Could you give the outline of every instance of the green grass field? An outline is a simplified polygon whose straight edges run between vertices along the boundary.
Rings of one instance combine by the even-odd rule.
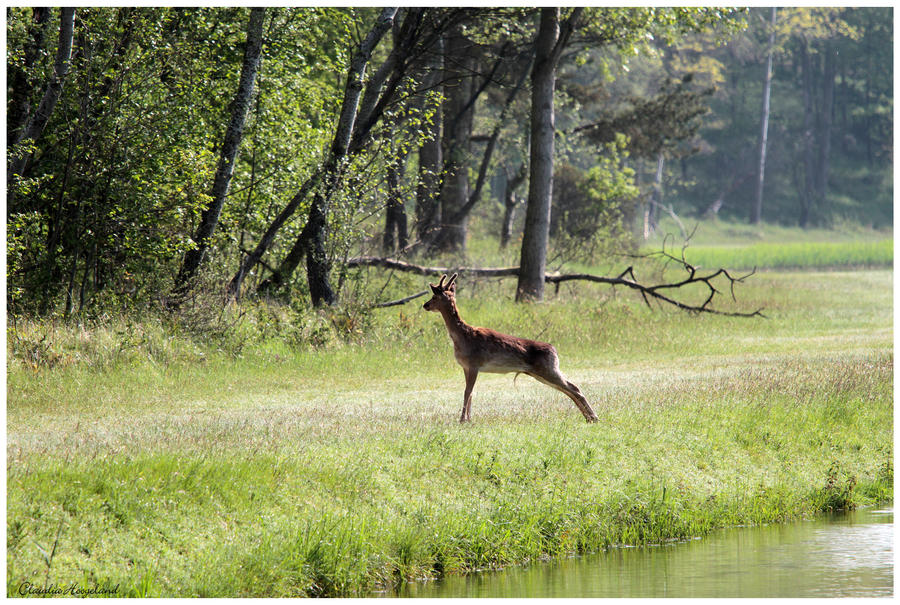
[[[757,227],[721,222],[703,222],[697,226],[683,253],[686,260],[693,265],[706,268],[751,269],[827,269],[875,267],[890,267],[893,262],[893,237],[890,231],[865,230],[858,228],[845,231],[805,230],[767,225]],[[661,226],[660,231],[646,247],[648,251],[660,250],[664,242],[660,234],[671,234],[665,241],[666,250],[677,257],[682,255],[683,238],[674,236],[680,231],[671,219],[666,219]]]
[[[119,596],[233,596],[356,595],[409,580],[525,562],[542,557],[696,536],[722,526],[779,521],[893,498],[892,272],[888,270],[761,272],[739,287],[733,309],[765,308],[767,320],[688,315],[667,309],[648,309],[631,295],[588,284],[567,286],[543,304],[523,306],[511,302],[512,281],[476,285],[461,280],[458,298],[464,320],[556,345],[564,373],[586,393],[601,421],[589,426],[568,399],[524,376],[480,375],[469,425],[457,424],[464,383],[440,317],[421,310],[421,301],[369,313],[327,313],[299,322],[278,323],[279,313],[248,312],[234,331],[266,332],[263,341],[199,338],[150,321],[79,328],[20,321],[8,340],[7,473],[7,591],[12,596],[24,585],[118,586]],[[396,292],[420,290],[426,279],[398,278]]]

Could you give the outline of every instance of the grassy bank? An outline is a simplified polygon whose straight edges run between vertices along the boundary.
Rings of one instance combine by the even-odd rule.
[[[151,324],[87,329],[22,323],[8,371],[7,586],[12,595],[25,580],[34,584],[120,585],[120,594],[164,596],[349,595],[411,579],[510,564],[548,555],[696,536],[726,525],[771,522],[892,497],[892,272],[760,274],[739,291],[740,307],[766,307],[767,320],[700,317],[647,309],[631,298],[602,295],[589,285],[566,288],[548,305],[519,306],[493,296],[491,288],[461,284],[460,309],[469,322],[553,342],[560,352],[563,369],[593,403],[601,422],[587,426],[568,399],[524,377],[482,375],[476,387],[472,425],[456,424],[464,383],[440,319],[413,304],[368,315],[334,315],[292,330],[298,333],[253,344],[198,339]]]

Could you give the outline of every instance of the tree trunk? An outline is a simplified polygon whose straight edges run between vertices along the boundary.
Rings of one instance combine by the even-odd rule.
[[[323,181],[324,191],[329,192],[336,182],[337,173],[347,154],[353,132],[363,88],[364,73],[374,48],[391,27],[398,8],[383,8],[376,23],[351,58],[341,111],[327,161],[305,181],[298,192],[270,225],[255,248],[244,260],[228,286],[228,296],[239,297],[244,278],[259,262],[274,240],[276,234],[310,192]],[[333,303],[333,292],[328,284],[321,284],[321,280],[327,281],[328,268],[324,245],[325,231],[327,222],[325,214],[327,199],[319,193],[314,199],[306,226],[293,247],[301,251],[308,245],[308,250],[316,250],[317,260],[312,263],[316,284],[310,283],[311,295],[314,291],[313,302],[318,307],[322,302]],[[283,283],[297,265],[291,267],[282,263],[281,268],[260,286],[261,291]]]
[[[755,225],[760,223],[762,212],[765,167],[766,157],[768,124],[769,120],[771,88],[776,27],[776,7],[772,7],[771,14],[770,32],[766,68],[763,85],[763,98],[761,116],[761,127],[758,148],[758,156],[759,160],[758,167],[755,198],[750,217],[750,223]]]
[[[443,41],[438,39],[429,61],[426,65],[427,73],[423,81],[423,88],[428,92],[435,92],[434,96],[427,97],[422,110],[431,114],[431,120],[425,124],[427,138],[419,147],[418,183],[416,193],[416,230],[419,240],[426,241],[434,235],[434,231],[440,223],[440,207],[438,201],[438,194],[440,189],[443,158],[442,153],[442,118],[440,96],[442,92],[441,56],[443,49]]]
[[[662,187],[662,180],[664,164],[664,156],[662,152],[658,152],[657,167],[655,174],[652,193],[645,209],[644,218],[643,239],[648,240],[651,234],[658,228],[659,212],[663,200]]]
[[[301,235],[300,241],[306,242],[306,260],[307,278],[311,301],[314,307],[319,307],[323,305],[332,305],[336,300],[336,295],[330,283],[330,264],[325,246],[327,235],[327,219],[325,213],[326,203],[323,195],[317,195],[313,202],[308,221]]]
[[[473,91],[473,81],[470,74],[474,69],[474,62],[470,54],[470,42],[463,36],[461,26],[455,26],[444,40],[444,87],[442,152],[444,173],[440,194],[441,227],[435,239],[442,250],[465,251],[467,230],[467,215],[454,222],[450,221],[465,204],[469,196],[467,161],[470,151],[470,141],[473,123],[474,105],[470,101]]]
[[[201,220],[193,239],[196,247],[186,253],[183,264],[175,282],[176,291],[183,293],[191,287],[191,283],[204,260],[229,190],[234,171],[236,158],[242,141],[245,123],[250,107],[255,80],[259,69],[263,38],[263,25],[265,14],[265,8],[252,8],[247,28],[245,53],[238,88],[231,107],[231,118],[225,134],[218,165],[210,195],[211,201],[202,213]]]
[[[60,31],[54,70],[46,89],[36,110],[29,118],[24,126],[19,132],[18,139],[13,141],[13,145],[29,140],[36,142],[41,135],[47,123],[60,96],[64,82],[69,70],[74,29],[75,8],[67,7],[60,9]],[[14,178],[23,175],[27,161],[30,156],[29,152],[22,152],[17,156],[10,156],[7,177],[7,183],[12,182]]]
[[[45,7],[34,7],[32,16],[31,39],[24,48],[23,67],[11,66],[8,74],[10,91],[9,102],[9,109],[7,117],[7,152],[11,146],[21,139],[30,111],[30,102],[33,90],[33,80],[34,76],[31,72],[37,59],[44,47],[46,33],[49,27],[51,11]]]
[[[530,177],[516,297],[516,301],[541,301],[543,297],[553,180],[554,138],[555,133],[554,96],[557,60],[554,51],[560,38],[560,8],[541,8],[539,30],[535,44],[535,63],[531,74],[532,86]]]
[[[836,50],[829,43],[824,51],[824,76],[822,96],[823,103],[818,140],[819,155],[817,164],[816,181],[816,199],[819,206],[824,208],[826,202],[829,160],[831,145],[831,135],[833,120],[833,116],[836,62]]]
[[[400,187],[400,174],[405,158],[399,158],[397,163],[392,163],[387,169],[388,198],[385,210],[385,230],[383,236],[383,246],[385,255],[395,252],[395,241],[398,249],[403,250],[408,244],[407,217]]]
[[[510,179],[508,172],[504,196],[504,213],[500,238],[500,248],[505,249],[511,239],[512,231],[512,226],[515,214],[515,209],[519,202],[516,191],[525,179],[527,165],[523,162],[515,175]]]
[[[812,73],[812,62],[807,42],[800,47],[802,69],[802,80],[804,115],[802,139],[803,151],[804,176],[801,194],[801,212],[799,222],[801,227],[806,228],[809,223],[813,202],[815,198],[815,179],[814,123],[814,115],[812,93],[813,80]]]

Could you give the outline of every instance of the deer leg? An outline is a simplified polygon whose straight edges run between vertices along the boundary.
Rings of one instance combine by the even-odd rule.
[[[531,372],[526,373],[541,382],[558,390],[565,394],[572,399],[576,406],[583,415],[588,423],[596,422],[598,418],[590,405],[577,386],[570,382],[556,369],[543,375]]]
[[[475,382],[478,374],[478,370],[473,368],[464,368],[466,383],[463,406],[460,421],[462,423],[470,420],[470,413],[472,393]]]

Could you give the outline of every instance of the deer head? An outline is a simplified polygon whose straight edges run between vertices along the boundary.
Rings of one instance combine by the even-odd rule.
[[[454,272],[445,285],[446,274],[443,275],[438,285],[433,284],[429,284],[433,293],[433,297],[424,304],[423,308],[428,311],[434,311],[439,312],[445,308],[452,308],[455,304],[455,281],[458,275]]]

